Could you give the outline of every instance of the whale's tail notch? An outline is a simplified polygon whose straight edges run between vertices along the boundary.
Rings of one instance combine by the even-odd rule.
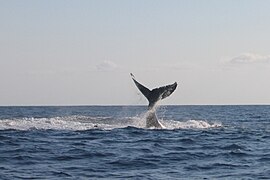
[[[149,102],[148,109],[152,109],[158,101],[163,99],[171,95],[175,90],[177,86],[177,84],[176,82],[170,85],[164,86],[150,90],[141,84],[136,80],[134,75],[131,72],[130,74],[134,82],[137,87],[141,92],[148,100]]]

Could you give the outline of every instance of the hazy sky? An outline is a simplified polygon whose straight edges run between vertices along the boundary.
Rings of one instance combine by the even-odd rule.
[[[162,104],[270,104],[270,1],[264,0],[226,0],[222,1],[210,0],[99,0],[73,0],[48,0],[44,1],[28,0],[0,0],[0,105],[107,105],[116,104],[146,105],[146,100],[139,93],[131,79],[129,73],[131,72],[136,76],[137,80],[151,89],[177,81],[179,85],[174,94],[165,100]]]

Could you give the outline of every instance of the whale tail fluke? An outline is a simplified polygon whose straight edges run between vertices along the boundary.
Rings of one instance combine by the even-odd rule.
[[[177,86],[177,84],[176,82],[170,85],[168,85],[153,89],[154,90],[150,90],[141,84],[136,80],[134,75],[131,72],[130,74],[134,82],[137,87],[146,98],[148,99],[149,103],[148,107],[149,109],[153,108],[158,101],[163,99],[171,95],[175,90]]]

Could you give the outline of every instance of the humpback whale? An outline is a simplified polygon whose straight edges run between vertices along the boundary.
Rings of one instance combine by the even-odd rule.
[[[136,80],[134,75],[131,72],[130,74],[135,84],[140,91],[147,99],[149,103],[148,108],[148,110],[146,114],[146,128],[152,128],[150,127],[159,128],[164,128],[164,127],[158,120],[156,115],[155,106],[159,100],[161,100],[171,95],[175,90],[177,86],[177,84],[176,82],[170,85],[168,85],[157,88],[150,90],[141,84]]]

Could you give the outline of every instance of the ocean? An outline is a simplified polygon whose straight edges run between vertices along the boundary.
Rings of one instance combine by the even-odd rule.
[[[157,116],[166,129],[145,129],[145,120],[146,106],[77,106],[9,107],[0,107],[0,179],[4,180],[17,179],[137,179],[270,179],[270,106],[160,106],[157,110]]]

